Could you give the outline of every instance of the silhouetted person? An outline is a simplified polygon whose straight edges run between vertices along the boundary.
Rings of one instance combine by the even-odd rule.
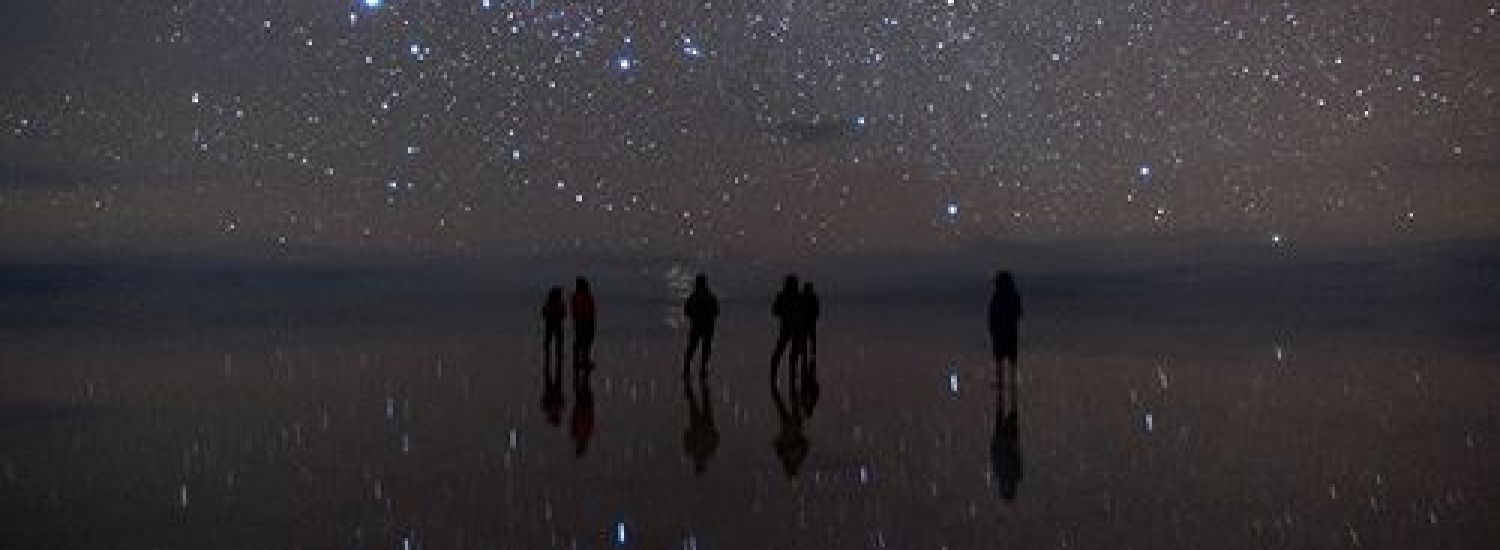
[[[548,351],[552,353],[551,357],[557,364],[561,364],[563,353],[563,324],[567,314],[567,305],[564,300],[562,287],[553,287],[548,294],[541,311],[544,322],[544,360],[548,359]]]
[[[996,477],[1001,498],[1009,502],[1016,497],[1018,486],[1023,474],[1023,465],[1020,448],[1017,413],[1013,410],[1007,412],[997,398],[995,425],[991,443],[991,456],[994,473]]]
[[[1023,470],[1019,439],[1018,416],[1018,376],[1017,367],[1018,345],[1018,323],[1022,313],[1021,301],[1012,276],[1008,271],[1000,271],[995,278],[995,288],[989,304],[989,328],[997,374],[995,425],[991,443],[991,458],[1001,498],[1009,502],[1015,498]],[[1010,399],[1006,399],[1006,388],[1010,389]]]
[[[800,326],[802,330],[803,348],[803,358],[806,362],[815,360],[817,349],[817,324],[821,311],[819,299],[811,282],[806,282],[799,297]]]
[[[773,382],[777,370],[779,369],[781,358],[790,348],[791,355],[788,361],[789,375],[795,377],[795,367],[801,355],[802,339],[802,314],[797,275],[787,274],[784,280],[783,288],[774,298],[772,312],[779,322],[779,329],[776,345],[771,360]]]
[[[588,281],[582,277],[577,277],[571,300],[571,310],[574,326],[574,361],[576,367],[588,368],[592,366],[591,350],[595,334],[596,320],[596,308],[594,300]]]
[[[589,442],[594,429],[595,421],[594,401],[589,373],[585,371],[575,371],[574,384],[575,402],[570,421],[570,431],[575,444],[575,456],[582,457],[587,451]]]
[[[811,446],[804,432],[803,422],[805,417],[800,409],[798,391],[795,383],[789,384],[791,393],[791,407],[783,398],[781,392],[773,376],[772,383],[773,399],[777,408],[780,424],[780,430],[773,442],[773,446],[783,466],[784,471],[789,478],[796,478]]]
[[[683,380],[684,392],[689,408],[689,422],[683,436],[685,453],[693,460],[695,473],[700,474],[704,473],[708,462],[716,452],[720,436],[715,424],[712,407],[712,401],[709,391],[706,378],[700,378],[698,383],[701,387],[701,394],[695,394],[694,383],[690,377],[684,376]]]
[[[995,278],[995,289],[990,301],[988,313],[993,355],[996,364],[998,381],[1002,402],[1004,398],[1004,390],[1007,385],[1014,386],[1017,378],[1018,332],[1018,322],[1022,314],[1022,305],[1012,275],[1007,271],[1000,271]],[[1010,401],[1010,410],[1014,411],[1016,404],[1014,398]]]
[[[684,304],[684,313],[690,323],[689,342],[684,355],[683,368],[683,375],[688,376],[694,353],[701,343],[702,353],[700,365],[700,375],[706,375],[711,354],[716,320],[719,313],[719,303],[713,292],[709,289],[705,275],[700,274],[695,277],[694,289]]]

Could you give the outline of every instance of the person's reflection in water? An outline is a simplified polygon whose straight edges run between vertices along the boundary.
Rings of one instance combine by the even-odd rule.
[[[791,400],[784,399],[773,377],[772,384],[772,391],[780,422],[780,430],[773,442],[774,448],[782,464],[788,478],[796,478],[809,450],[809,441],[804,432],[805,415],[800,406],[799,389],[794,379],[789,385]]]
[[[548,423],[556,426],[560,426],[562,411],[564,404],[563,379],[562,368],[560,362],[553,362],[547,359],[548,355],[544,354],[543,375],[543,391],[541,401],[541,407]]]
[[[706,470],[706,466],[717,450],[720,436],[714,420],[711,397],[706,376],[699,376],[697,392],[692,377],[684,373],[683,380],[684,395],[688,404],[689,414],[688,425],[683,435],[685,453],[693,460],[695,473],[702,475]]]
[[[997,398],[995,423],[991,444],[991,456],[994,473],[997,479],[1001,498],[1007,501],[1015,500],[1020,480],[1023,474],[1023,466],[1019,439],[1018,416],[1016,410],[1006,411]]]
[[[706,376],[709,362],[711,356],[716,318],[719,314],[719,303],[713,292],[709,289],[705,275],[700,274],[695,277],[694,289],[684,304],[684,313],[690,324],[688,345],[684,354],[683,375],[687,376],[690,372],[691,364],[695,352],[701,343],[702,351],[700,366],[700,375]]]
[[[994,293],[990,301],[988,315],[993,355],[997,371],[995,424],[991,444],[991,458],[1001,498],[1009,502],[1015,498],[1023,470],[1019,438],[1018,413],[1018,323],[1022,313],[1021,301],[1012,276],[1007,270],[996,274]]]
[[[575,455],[581,457],[587,452],[590,439],[593,433],[595,424],[595,415],[594,400],[591,385],[591,366],[579,365],[575,368],[574,377],[575,402],[572,412],[570,425],[572,437],[575,443]]]

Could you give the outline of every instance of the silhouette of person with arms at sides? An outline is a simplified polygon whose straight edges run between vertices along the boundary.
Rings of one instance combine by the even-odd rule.
[[[795,369],[802,353],[803,339],[803,314],[797,276],[789,273],[784,279],[783,289],[774,297],[772,312],[779,322],[779,330],[776,344],[771,360],[771,375],[773,383],[783,355],[789,351],[788,368],[790,378],[795,385]]]
[[[684,376],[683,381],[684,393],[689,409],[689,423],[683,435],[685,453],[693,460],[695,473],[701,475],[706,471],[707,464],[718,448],[720,435],[714,420],[711,398],[706,377],[700,377],[697,383],[701,391],[695,392],[695,384],[690,377]]]
[[[574,382],[575,402],[570,421],[570,432],[575,444],[575,457],[581,457],[587,452],[589,443],[594,430],[595,422],[595,411],[590,372],[586,371],[575,371]]]
[[[1019,441],[1018,412],[1018,376],[1017,367],[1018,345],[1018,323],[1022,313],[1021,301],[1012,276],[1008,271],[999,271],[994,280],[995,288],[989,304],[988,321],[997,373],[995,425],[991,443],[991,456],[994,472],[999,482],[1000,497],[1007,501],[1014,500],[1023,469]],[[1009,399],[1005,398],[1009,387]]]
[[[796,478],[809,452],[810,443],[804,432],[804,422],[805,416],[799,406],[800,401],[796,382],[789,384],[791,395],[790,403],[784,399],[773,377],[772,382],[772,391],[780,422],[780,431],[773,441],[773,446],[783,466],[785,474],[790,478]]]
[[[577,277],[571,300],[571,310],[574,326],[574,360],[575,368],[593,368],[591,351],[595,334],[596,320],[596,306],[588,281],[583,277]]]
[[[690,323],[689,342],[684,355],[683,368],[683,377],[689,375],[694,354],[701,342],[702,350],[700,365],[700,376],[706,376],[712,348],[716,318],[719,313],[719,303],[713,292],[709,289],[706,276],[700,273],[695,279],[694,289],[684,304],[684,313]]]
[[[553,287],[548,294],[541,311],[544,322],[543,362],[544,374],[543,394],[541,400],[541,406],[549,423],[555,426],[560,425],[562,408],[564,403],[562,383],[563,331],[563,324],[567,309],[563,296],[562,287]]]

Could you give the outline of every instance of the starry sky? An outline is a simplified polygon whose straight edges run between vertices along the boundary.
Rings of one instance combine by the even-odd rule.
[[[466,256],[603,252],[727,257],[941,250],[1000,242],[1057,242],[1103,238],[1224,239],[1274,245],[1500,237],[1500,62],[1500,5],[1476,0],[1317,2],[1030,0],[719,1],[407,0],[295,0],[105,2],[61,1],[0,3],[0,252],[8,256],[382,253]]]

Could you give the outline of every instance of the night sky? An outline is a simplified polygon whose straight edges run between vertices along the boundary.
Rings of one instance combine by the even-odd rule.
[[[467,256],[613,252],[731,257],[792,253],[817,255],[947,249],[988,242],[1050,242],[1110,238],[1229,240],[1275,247],[1331,242],[1373,243],[1500,236],[1500,6],[1476,0],[1317,2],[1026,0],[727,1],[367,0],[105,2],[5,2],[0,12],[0,252],[12,257],[183,254],[253,255],[367,252]]]

